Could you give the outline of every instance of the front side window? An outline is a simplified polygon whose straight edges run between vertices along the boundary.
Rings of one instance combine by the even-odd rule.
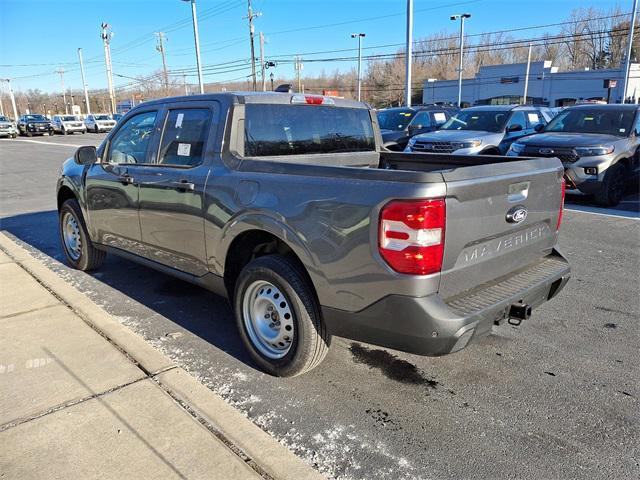
[[[528,111],[527,113],[526,111],[527,117],[527,119],[530,127],[533,128],[540,124],[546,124],[546,121],[542,114],[536,111]]]
[[[420,126],[420,128],[425,128],[430,126],[431,122],[430,113],[426,111],[422,111],[417,113],[411,123],[412,126],[416,127]]]
[[[515,111],[511,116],[507,125],[507,129],[515,125],[519,125],[522,129],[525,129],[527,124],[526,121],[525,117],[525,113],[522,111]]]
[[[135,164],[146,163],[148,145],[153,131],[157,112],[151,111],[138,114],[127,121],[117,132],[110,143],[108,158],[108,163],[121,164]]]
[[[192,166],[199,165],[202,161],[212,112],[208,109],[194,109],[182,109],[170,110],[164,127],[158,159],[158,164],[182,166]]]
[[[375,142],[369,110],[358,108],[350,108],[316,105],[286,105],[248,104],[245,109],[245,156],[263,157],[268,156],[318,154],[375,151]]]

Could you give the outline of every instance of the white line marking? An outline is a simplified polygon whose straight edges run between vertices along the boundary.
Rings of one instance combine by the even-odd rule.
[[[33,140],[17,140],[12,139],[8,140],[10,141],[18,143],[33,143],[45,145],[52,145],[69,147],[74,148],[79,148],[79,145],[73,145],[60,143],[52,142],[48,142]]]
[[[636,212],[619,210],[600,208],[596,207],[573,205],[570,207],[564,207],[568,211],[577,212],[603,216],[609,217],[630,219],[635,220],[640,220],[640,213]]]

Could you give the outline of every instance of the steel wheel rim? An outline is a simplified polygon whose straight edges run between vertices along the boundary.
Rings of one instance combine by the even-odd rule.
[[[290,351],[295,332],[292,309],[289,300],[284,293],[270,282],[261,280],[251,283],[244,293],[242,304],[242,312],[245,329],[254,347],[264,356],[271,359],[279,359],[283,357]]]
[[[82,240],[80,232],[80,228],[77,220],[74,215],[68,212],[65,212],[62,221],[62,234],[65,248],[70,257],[75,261],[79,259],[82,253]]]

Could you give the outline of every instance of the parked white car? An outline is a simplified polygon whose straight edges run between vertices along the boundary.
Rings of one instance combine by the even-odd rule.
[[[87,131],[91,131],[96,133],[101,132],[107,132],[111,130],[115,126],[117,122],[111,118],[110,114],[91,114],[86,117],[85,122],[86,127]]]
[[[78,132],[84,134],[87,132],[87,128],[80,117],[73,115],[54,115],[52,119],[52,125],[55,133],[60,133],[64,135],[71,134]]]

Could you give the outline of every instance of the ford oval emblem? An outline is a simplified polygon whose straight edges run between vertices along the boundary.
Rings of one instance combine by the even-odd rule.
[[[540,154],[545,155],[550,155],[555,153],[553,149],[549,148],[540,148],[539,151]]]
[[[509,223],[513,223],[515,224],[523,222],[527,217],[528,213],[524,206],[520,205],[511,208],[506,215],[506,221]]]

